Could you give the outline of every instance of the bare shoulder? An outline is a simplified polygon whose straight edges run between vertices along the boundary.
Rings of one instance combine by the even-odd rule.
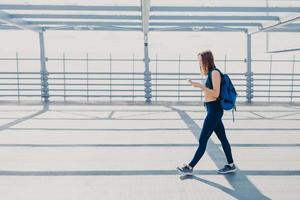
[[[212,72],[212,77],[220,77],[220,72],[218,70],[214,69]]]

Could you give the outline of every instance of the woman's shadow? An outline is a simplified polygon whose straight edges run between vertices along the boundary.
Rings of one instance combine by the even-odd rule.
[[[204,183],[208,185],[216,188],[224,192],[237,199],[243,199],[241,200],[248,199],[255,199],[270,200],[270,198],[263,196],[256,197],[248,191],[240,191],[228,188],[218,183],[207,180],[194,175],[182,175],[181,177],[180,175],[180,180],[196,180],[200,182]],[[230,178],[234,178],[234,174],[229,174],[224,176],[233,176]]]

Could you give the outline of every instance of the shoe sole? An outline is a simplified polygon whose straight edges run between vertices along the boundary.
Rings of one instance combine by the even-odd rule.
[[[177,167],[177,169],[180,173],[184,175],[188,175],[192,176],[194,174],[192,173],[186,173],[182,171]]]
[[[220,172],[218,171],[219,174],[223,174],[232,173],[238,170],[236,169],[232,169],[234,170],[225,171],[227,172]]]

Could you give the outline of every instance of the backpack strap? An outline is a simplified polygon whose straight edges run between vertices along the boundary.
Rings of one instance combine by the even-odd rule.
[[[211,88],[213,88],[212,79],[211,75],[212,71],[209,71],[208,74],[208,83]]]
[[[210,85],[213,86],[212,81],[212,72],[213,70],[217,70],[220,74],[221,78],[221,83],[222,85],[223,76],[224,76],[222,72],[217,68],[215,67],[214,69],[208,72],[208,80]]]
[[[214,67],[214,69],[208,72],[208,84],[210,84],[211,88],[213,88],[212,77],[212,72],[213,70],[217,70],[220,74],[221,78],[221,82],[220,85],[221,87],[223,80],[222,82],[223,78],[223,74],[218,68]],[[220,97],[218,97],[217,100],[220,100]]]
[[[234,116],[234,111],[236,111],[236,106],[234,106],[234,108],[232,110],[233,122],[235,121]]]

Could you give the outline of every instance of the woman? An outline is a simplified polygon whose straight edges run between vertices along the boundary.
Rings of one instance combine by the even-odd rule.
[[[211,81],[207,77],[205,85],[200,83],[189,80],[192,86],[200,88],[204,93],[204,104],[207,110],[207,114],[203,124],[199,140],[199,145],[197,150],[193,158],[189,164],[185,164],[181,167],[176,167],[180,172],[186,175],[193,175],[193,169],[203,155],[205,151],[208,140],[214,130],[219,140],[221,141],[222,147],[225,153],[228,164],[217,172],[223,174],[236,171],[236,167],[234,164],[231,151],[231,148],[226,136],[225,130],[222,122],[223,110],[218,100],[220,94],[221,76],[220,71],[215,67],[213,55],[211,51],[205,51],[198,54],[198,58],[200,69],[201,74],[208,75],[210,72]]]

